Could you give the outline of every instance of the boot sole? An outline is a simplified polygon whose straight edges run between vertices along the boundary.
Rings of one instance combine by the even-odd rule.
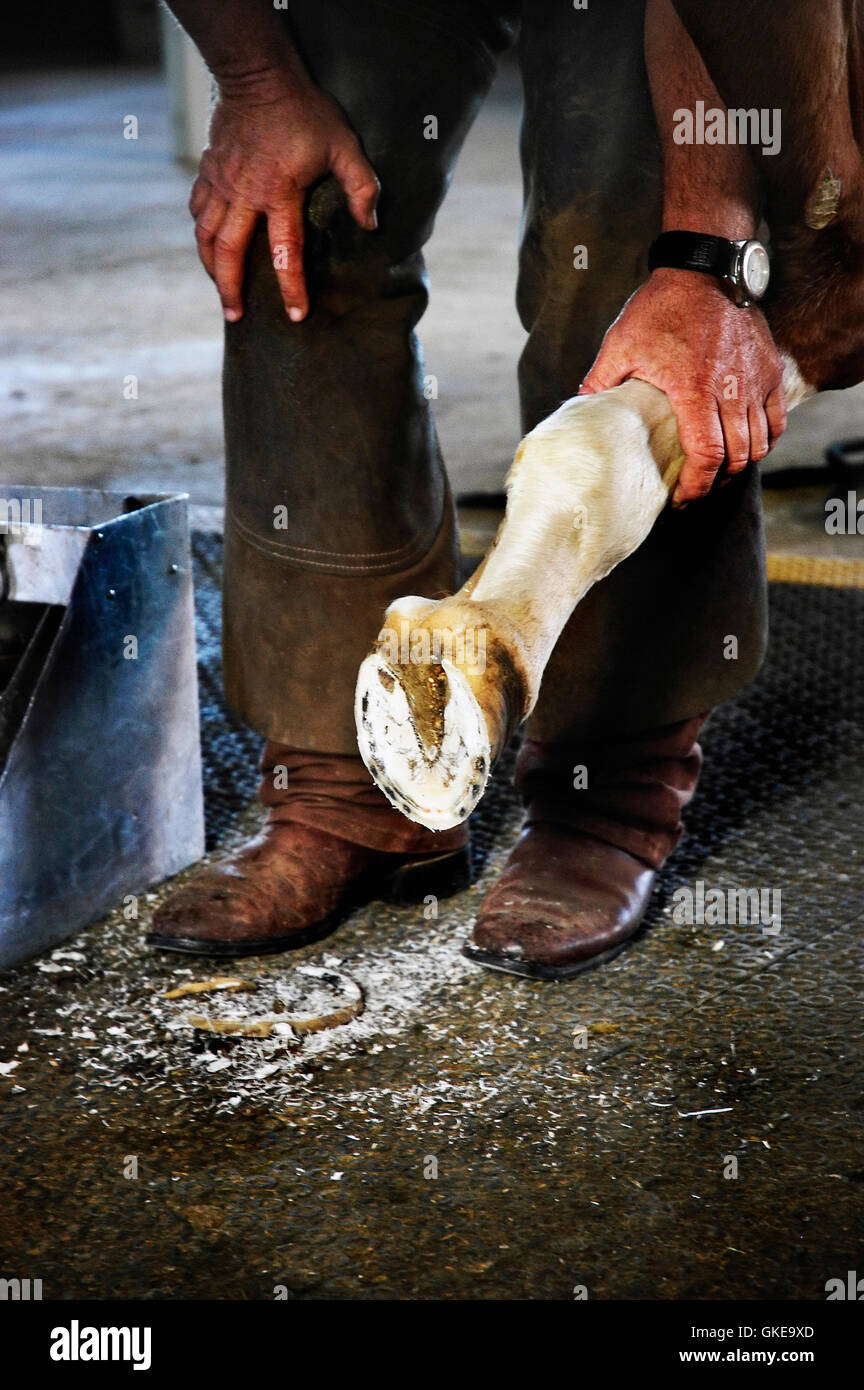
[[[163,935],[156,932],[147,933],[146,943],[163,950],[226,959],[272,954],[304,947],[330,936],[354,909],[377,899],[399,905],[415,904],[428,896],[447,898],[471,886],[471,861],[470,844],[459,849],[443,855],[406,863],[382,875],[380,871],[372,871],[357,882],[353,891],[339,907],[318,922],[283,936],[237,941]]]
[[[570,979],[591,969],[609,962],[624,951],[633,942],[631,937],[615,946],[585,959],[558,966],[513,960],[467,945],[461,950],[464,957],[489,969],[526,978],[548,981],[561,981]]]

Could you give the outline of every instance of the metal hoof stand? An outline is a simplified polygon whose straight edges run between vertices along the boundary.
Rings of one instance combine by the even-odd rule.
[[[0,969],[50,948],[89,922],[200,857],[205,849],[191,569],[186,496],[121,496],[93,490],[1,486],[0,491]]]

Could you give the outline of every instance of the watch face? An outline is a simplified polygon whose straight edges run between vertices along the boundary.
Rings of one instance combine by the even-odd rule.
[[[741,264],[741,278],[747,294],[753,299],[757,300],[763,297],[767,288],[770,276],[770,265],[767,253],[763,245],[757,241],[750,241],[744,246]]]

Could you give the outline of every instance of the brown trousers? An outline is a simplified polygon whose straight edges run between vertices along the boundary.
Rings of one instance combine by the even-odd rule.
[[[293,0],[285,20],[314,79],[340,102],[381,182],[378,233],[356,229],[333,178],[320,183],[309,199],[306,261],[312,308],[308,321],[294,326],[283,311],[263,229],[257,233],[248,263],[245,316],[226,330],[224,385],[227,467],[224,633],[225,682],[229,703],[252,728],[276,741],[323,752],[356,752],[352,695],[358,666],[375,639],[386,604],[402,594],[444,595],[458,586],[453,507],[422,382],[423,366],[415,331],[428,299],[422,254],[462,141],[490,84],[498,55],[518,37],[526,101],[521,141],[526,202],[517,292],[519,314],[529,336],[518,368],[523,425],[530,428],[577,390],[610,322],[647,274],[647,251],[661,220],[660,157],[643,56],[644,0],[595,0],[583,11],[562,0],[526,0],[525,6],[479,0]],[[647,542],[590,593],[574,614],[553,655],[528,732],[537,741],[571,741],[669,724],[706,710],[751,680],[762,660],[766,635],[763,542],[758,477],[754,467],[705,500],[662,517]],[[423,139],[424,118],[437,115],[438,140]],[[574,269],[573,247],[587,247],[588,269]],[[737,659],[729,659],[728,636],[737,638]]]

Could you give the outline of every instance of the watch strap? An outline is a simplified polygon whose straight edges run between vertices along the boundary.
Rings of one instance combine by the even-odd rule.
[[[686,269],[714,275],[721,278],[730,274],[735,252],[735,243],[715,235],[672,230],[658,236],[649,249],[649,270],[664,267]]]

